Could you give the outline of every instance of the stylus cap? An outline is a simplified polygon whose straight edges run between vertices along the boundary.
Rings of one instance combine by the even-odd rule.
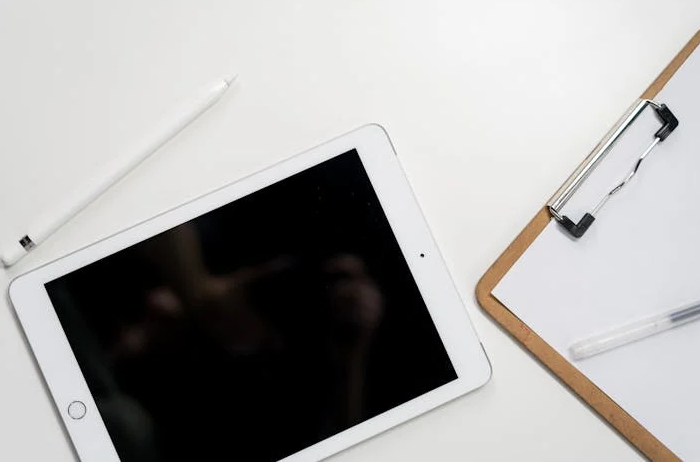
[[[1,250],[0,256],[0,260],[5,267],[8,267],[12,265],[22,258],[27,252],[18,241],[14,241],[10,244],[6,244]]]

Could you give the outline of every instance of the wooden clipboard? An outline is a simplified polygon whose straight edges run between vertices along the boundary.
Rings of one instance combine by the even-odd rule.
[[[487,313],[530,351],[539,360],[611,425],[646,456],[653,460],[680,460],[676,455],[608,396],[589,379],[579,371],[497,299],[493,296],[492,291],[519,258],[550,222],[551,216],[548,207],[544,206],[498,258],[482,277],[476,286],[476,296],[479,303]],[[699,30],[642,95],[642,99],[653,99],[685,61],[700,44],[700,32]]]

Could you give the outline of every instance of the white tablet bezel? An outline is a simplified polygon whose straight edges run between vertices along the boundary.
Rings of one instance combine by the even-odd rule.
[[[355,149],[358,153],[450,358],[458,377],[453,381],[285,458],[287,462],[318,460],[329,456],[451,400],[486,383],[492,373],[488,361],[411,190],[386,132],[379,125],[367,125],[234,183],[230,184],[18,277],[9,286],[9,296],[63,422],[82,461],[119,461],[119,459],[43,284],[86,265],[299,172],[328,159]],[[75,401],[82,401],[88,410],[83,419],[75,420],[68,415],[68,406]]]

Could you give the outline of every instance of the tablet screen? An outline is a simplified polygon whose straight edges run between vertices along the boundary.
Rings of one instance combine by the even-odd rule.
[[[458,378],[359,158],[354,150],[335,157],[46,284],[46,288],[115,447],[122,461],[217,460],[271,461],[283,458]]]

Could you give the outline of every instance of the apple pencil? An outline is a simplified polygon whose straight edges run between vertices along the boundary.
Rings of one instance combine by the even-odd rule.
[[[570,348],[570,354],[574,360],[584,359],[636,341],[671,329],[696,320],[700,319],[700,301],[678,309],[631,323],[611,330],[607,332],[573,344]]]
[[[124,155],[120,156],[99,174],[94,177],[80,188],[71,192],[65,200],[51,212],[26,228],[26,233],[17,239],[0,247],[0,259],[6,268],[15,263],[102,194],[109,188],[180,132],[219,100],[223,95],[235,82],[237,75],[219,81],[204,89],[200,93],[171,112],[144,138],[132,146]]]

